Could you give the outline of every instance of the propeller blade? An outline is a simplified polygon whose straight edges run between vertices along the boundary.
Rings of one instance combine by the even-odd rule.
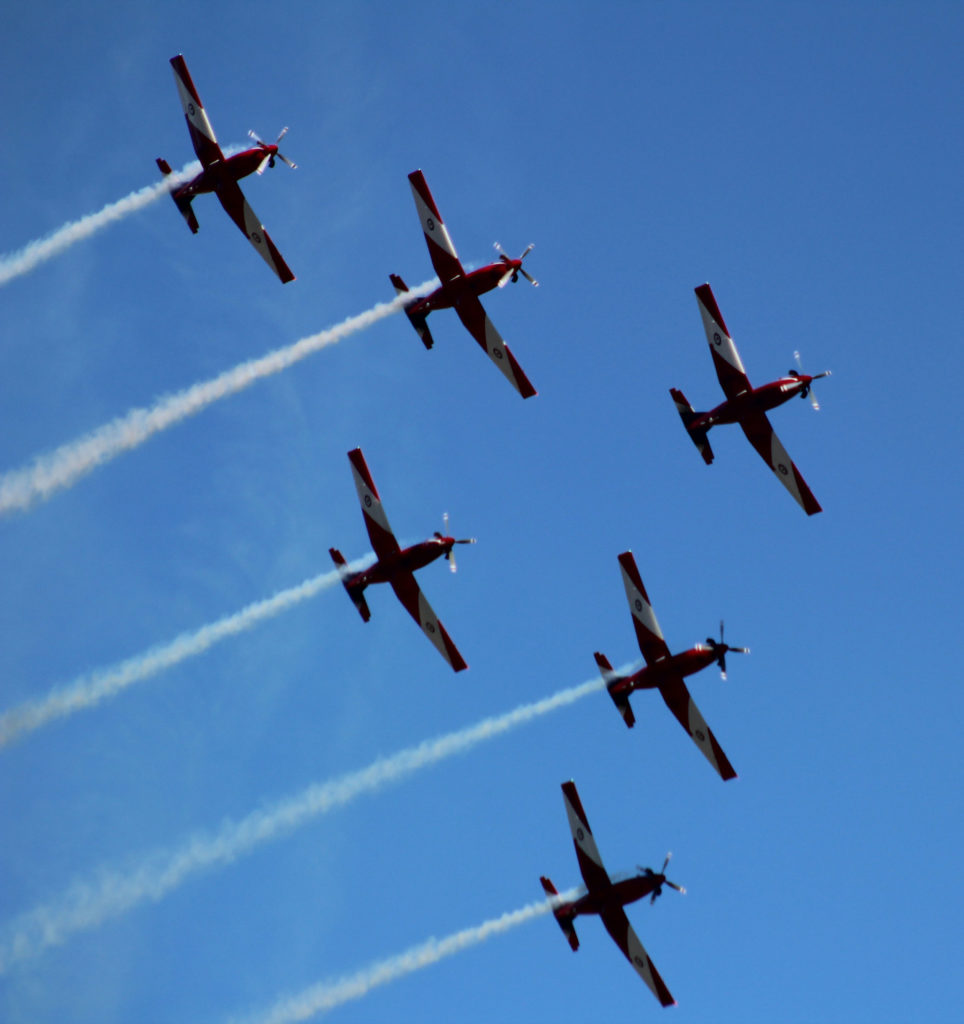
[[[296,169],[298,165],[292,161],[284,155],[278,151],[277,156],[278,160],[279,159],[292,169]]]
[[[249,130],[248,135],[252,139],[260,145],[266,145],[263,141],[253,130]]]
[[[539,287],[539,282],[530,275],[525,269],[520,267],[520,273],[535,287]]]
[[[672,853],[668,852],[664,860],[662,868],[660,873],[664,875],[667,867],[672,857]]]
[[[664,883],[677,891],[684,894],[686,893],[685,887],[679,885],[667,879]]]
[[[289,131],[289,127],[285,126],[281,131],[277,137],[275,145],[278,145],[287,133]]]
[[[514,275],[514,271],[510,268],[503,275],[497,283],[497,287],[501,289],[512,279]]]
[[[812,406],[815,411],[819,411],[820,405],[812,388],[812,381],[831,375],[829,370],[825,372],[811,376],[811,383],[803,393],[803,397],[809,397]],[[802,364],[799,351],[795,349],[794,357],[802,374]]]
[[[270,156],[266,155],[259,165],[256,170],[256,174],[260,176],[264,173],[264,171],[270,160]]]

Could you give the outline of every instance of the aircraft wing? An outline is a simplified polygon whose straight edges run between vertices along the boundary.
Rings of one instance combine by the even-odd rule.
[[[610,935],[664,1008],[675,1004],[675,1000],[653,964],[641,942],[633,930],[622,907],[613,907],[602,912],[601,916],[603,923]]]
[[[736,777],[736,773],[694,702],[681,676],[660,686],[660,692],[666,704],[697,746],[720,776],[725,781]]]
[[[752,390],[737,349],[727,329],[709,284],[703,284],[695,289],[695,292],[719,382],[727,398],[732,399],[747,391]]]
[[[597,892],[611,887],[611,881],[605,869],[574,783],[570,780],[562,785],[563,796],[580,870],[589,892]]]
[[[468,666],[421,591],[412,573],[399,573],[390,580],[394,592],[416,622],[456,673],[469,667]]]
[[[223,154],[182,55],[178,55],[170,59],[179,95],[185,115],[193,147],[202,166],[206,167],[223,159]]]
[[[464,325],[523,398],[533,397],[537,393],[499,333],[489,319],[477,295],[465,294],[455,306],[456,313]]]
[[[821,507],[775,433],[766,415],[761,413],[740,419],[740,425],[752,445],[786,488],[809,516],[823,511]]]
[[[252,209],[249,205],[236,181],[229,181],[219,186],[216,191],[217,196],[225,210],[256,249],[268,265],[284,284],[294,279],[294,276]]]
[[[618,556],[627,598],[630,608],[640,650],[647,664],[651,665],[665,658],[669,657],[670,653],[654,613],[631,551],[627,551]]]
[[[443,285],[465,276],[465,272],[421,170],[416,170],[408,175],[418,215],[426,240],[432,264]]]
[[[356,489],[362,509],[364,521],[376,556],[380,559],[389,559],[399,554],[400,547],[391,528],[367,464],[360,448],[356,448],[348,453]]]

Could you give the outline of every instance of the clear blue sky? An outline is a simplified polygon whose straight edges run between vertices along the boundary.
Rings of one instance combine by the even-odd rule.
[[[659,864],[667,848],[686,894],[628,908],[629,917],[680,1005],[663,1012],[594,919],[581,921],[578,955],[544,917],[333,1011],[335,1021],[503,1020],[755,1022],[957,1020],[961,948],[960,431],[955,403],[962,272],[961,5],[949,3],[171,4],[20,5],[7,11],[0,49],[8,82],[2,166],[5,253],[156,180],[155,156],[181,167],[192,153],[167,59],[182,51],[223,145],[292,127],[283,150],[300,165],[244,182],[246,195],[299,279],[281,287],[210,196],[198,200],[195,238],[166,198],[1,289],[0,473],[126,412],[391,298],[390,271],[421,282],[431,271],[405,175],[422,167],[464,262],[487,263],[496,239],[513,255],[535,241],[527,265],[542,287],[510,286],[484,303],[540,394],[523,403],[448,312],[432,317],[436,348],[427,353],[404,318],[395,316],[173,428],[33,509],[0,520],[0,711],[329,569],[329,545],[354,558],[369,549],[345,452],[361,444],[400,539],[428,536],[448,510],[455,533],[479,537],[454,578],[436,563],[419,579],[471,668],[455,677],[384,587],[369,592],[373,620],[365,626],[339,588],[115,698],[0,750],[0,943],[22,914],[110,871],[392,752],[591,678],[597,648],[619,665],[638,653],[615,556],[632,548],[670,647],[682,649],[725,627],[754,653],[691,679],[691,692],[741,777],[721,784],[655,694],[637,694],[632,732],[601,693],[328,815],[0,974],[0,1019],[13,1022],[217,1021],[538,899],[543,872],[564,888],[580,881],[558,784],[574,777],[609,869]],[[782,375],[799,348],[809,370],[832,369],[818,415],[798,401],[773,413],[774,426],[826,511],[808,520],[733,427],[714,434],[715,465],[703,465],[666,393],[676,385],[701,409],[721,400],[692,289],[709,280],[754,384]]]

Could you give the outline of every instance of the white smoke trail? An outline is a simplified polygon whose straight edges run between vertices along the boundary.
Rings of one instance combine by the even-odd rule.
[[[577,898],[578,888],[549,900],[543,899],[484,922],[478,926],[464,929],[440,940],[433,937],[401,953],[374,963],[353,974],[312,986],[295,995],[283,997],[268,1010],[243,1018],[243,1024],[286,1024],[307,1019],[319,1013],[326,1012],[354,999],[362,998],[375,988],[432,965],[445,958],[465,950],[551,911],[556,904]]]
[[[0,748],[18,738],[54,720],[93,706],[125,689],[183,661],[202,653],[223,639],[246,631],[264,620],[278,615],[340,581],[340,573],[336,570],[306,580],[299,585],[279,592],[272,597],[251,604],[240,611],[190,632],[183,633],[168,643],[156,646],[116,665],[85,674],[66,686],[55,689],[42,699],[25,703],[0,714]],[[349,565],[350,572],[359,569],[371,558],[370,554]]]
[[[125,873],[103,869],[93,881],[74,883],[61,898],[28,912],[10,923],[0,944],[0,974],[6,971],[15,963],[65,941],[71,934],[92,928],[147,901],[158,901],[204,868],[230,862],[263,843],[276,838],[367,793],[371,793],[557,709],[569,705],[604,687],[603,680],[597,678],[505,713],[379,759],[364,769],[312,786],[294,796],[249,814],[240,821],[226,821],[216,833],[192,835],[175,850],[159,851],[145,857],[139,866]]]
[[[32,270],[40,264],[124,217],[149,205],[200,172],[201,164],[194,161],[159,182],[135,191],[118,201],[108,204],[100,210],[69,223],[45,237],[32,241],[16,252],[0,257],[0,287]],[[237,147],[226,151],[227,156]]]
[[[208,381],[196,384],[172,395],[162,397],[150,408],[136,408],[80,438],[36,459],[27,467],[6,472],[0,478],[0,515],[16,510],[25,510],[38,501],[46,500],[59,489],[68,487],[100,465],[141,444],[157,433],[199,412],[214,402],[239,392],[262,378],[275,374],[310,355],[372,325],[376,322],[397,312],[414,297],[426,294],[439,284],[433,280],[325,330],[237,366]]]

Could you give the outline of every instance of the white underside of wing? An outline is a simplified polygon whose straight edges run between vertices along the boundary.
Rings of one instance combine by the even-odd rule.
[[[690,696],[688,710],[688,731],[694,742],[718,773],[721,774],[721,767],[718,763],[710,738],[711,734],[708,726],[695,703]]]
[[[174,75],[179,95],[185,115],[193,127],[201,134],[211,141],[214,145],[218,145],[214,131],[203,106],[196,102],[176,71]]]
[[[622,574],[627,598],[633,617],[650,633],[662,640],[664,638],[652,607],[627,573],[623,569]]]
[[[710,348],[741,374],[745,375],[745,370],[737,349],[732,339],[715,319],[702,302],[698,301],[701,316]]]
[[[431,210],[413,185],[412,190],[420,222],[427,237],[454,259],[458,261],[458,256],[453,243],[445,225]]]
[[[587,825],[584,824],[578,813],[564,794],[564,800],[570,827],[574,841],[579,849],[595,864],[603,869],[603,863],[593,836]]]
[[[446,660],[450,662],[450,658],[443,639],[441,625],[429,603],[419,588],[418,593],[418,610],[419,622],[422,629]]]
[[[631,926],[627,924],[627,946],[628,956],[635,969],[656,997],[661,998],[653,974],[652,963],[644,947]]]
[[[799,489],[793,469],[793,464],[788,454],[775,432],[771,430],[771,445],[770,464],[775,474],[799,504],[804,507],[804,501]]]

